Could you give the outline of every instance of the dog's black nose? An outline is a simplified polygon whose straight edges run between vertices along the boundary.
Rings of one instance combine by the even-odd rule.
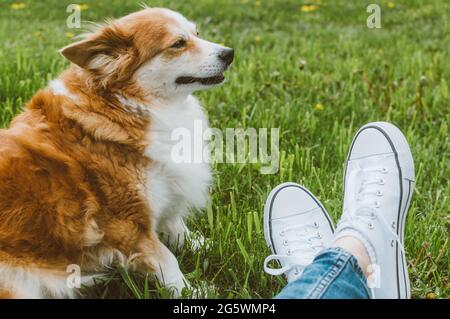
[[[234,58],[234,50],[230,48],[224,48],[219,55],[219,58],[223,61],[228,65],[230,65],[232,62]]]

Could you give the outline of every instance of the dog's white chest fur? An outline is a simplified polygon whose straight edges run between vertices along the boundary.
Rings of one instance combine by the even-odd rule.
[[[159,224],[169,223],[186,214],[193,207],[202,208],[206,203],[211,177],[210,165],[204,161],[197,163],[193,161],[179,163],[173,156],[174,146],[181,141],[174,138],[173,133],[177,130],[189,131],[191,138],[189,145],[194,148],[194,125],[201,123],[203,130],[208,129],[208,122],[203,110],[196,98],[191,95],[184,101],[162,105],[152,106],[150,110],[151,122],[148,134],[149,146],[144,153],[152,160],[149,171],[147,173],[146,190],[149,203],[152,210],[152,215],[155,227]],[[203,140],[202,144],[206,146]]]

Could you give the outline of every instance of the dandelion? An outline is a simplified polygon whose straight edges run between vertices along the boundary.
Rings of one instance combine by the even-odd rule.
[[[317,103],[314,107],[316,110],[321,111],[325,108],[324,107],[323,104],[319,103]]]
[[[74,37],[74,34],[70,32],[67,32],[66,35],[66,37],[70,39]]]
[[[311,12],[319,9],[320,8],[316,5],[305,5],[301,6],[301,11],[304,12]]]
[[[431,292],[430,292],[426,294],[426,299],[436,299],[437,297],[437,295],[435,293]]]
[[[76,6],[78,10],[83,11],[81,10],[86,10],[90,7],[86,4],[77,4]]]
[[[388,4],[388,8],[392,8],[391,9],[395,7],[395,3],[391,2],[388,2],[387,6]]]
[[[26,7],[26,4],[24,3],[12,3],[10,6],[10,8],[14,10],[18,10],[22,9]]]

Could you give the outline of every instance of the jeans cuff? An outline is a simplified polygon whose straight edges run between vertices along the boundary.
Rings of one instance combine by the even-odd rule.
[[[349,262],[356,274],[366,282],[366,277],[364,272],[360,266],[357,259],[356,258],[352,253],[345,249],[340,247],[330,247],[321,251],[315,258],[316,259],[325,254],[331,255],[335,257],[339,256],[345,258],[343,259],[348,259]]]

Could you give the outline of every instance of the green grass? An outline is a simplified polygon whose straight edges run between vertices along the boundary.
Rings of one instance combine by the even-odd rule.
[[[236,62],[228,74],[228,84],[199,95],[208,112],[213,127],[280,127],[281,166],[278,174],[261,176],[256,165],[221,164],[215,165],[215,181],[211,192],[212,201],[208,209],[191,220],[190,227],[210,239],[211,247],[196,254],[186,249],[178,253],[181,268],[195,287],[209,287],[207,297],[250,298],[272,297],[286,284],[282,278],[269,277],[262,271],[262,263],[268,252],[263,237],[262,222],[264,201],[271,188],[282,182],[293,181],[307,186],[319,197],[337,222],[341,212],[343,164],[352,136],[360,126],[370,121],[381,120],[392,122],[402,129],[411,145],[416,165],[417,183],[406,226],[406,250],[414,298],[423,298],[431,292],[441,299],[449,296],[449,227],[450,219],[449,114],[450,38],[449,16],[450,6],[448,1],[397,0],[393,9],[388,7],[387,1],[338,1],[322,0],[318,10],[306,13],[300,10],[301,5],[315,1],[227,1],[223,0],[149,1],[152,6],[166,6],[179,11],[198,23],[203,37],[236,48]],[[0,7],[0,126],[6,127],[12,118],[32,95],[68,65],[56,51],[69,42],[65,33],[75,31],[67,29],[65,8],[72,0],[23,1],[25,8],[16,11],[10,8],[11,1],[2,0]],[[132,298],[148,298],[167,297],[167,293],[142,276],[117,268],[108,273],[108,279],[86,292],[89,297]],[[139,9],[138,1],[85,1],[90,7],[82,12],[82,20],[100,21],[108,17],[118,17]],[[382,10],[382,29],[368,29],[366,7],[371,2],[380,3]],[[319,103],[323,104],[323,111],[313,107]]]

